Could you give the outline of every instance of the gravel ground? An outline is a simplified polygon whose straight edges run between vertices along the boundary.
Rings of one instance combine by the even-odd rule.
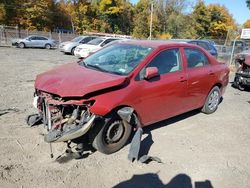
[[[162,187],[171,188],[175,187],[188,188],[250,188],[250,133],[249,129],[250,123],[250,92],[241,92],[229,85],[225,94],[224,99],[215,114],[207,115],[195,111],[161,122],[146,128],[142,143],[143,152],[161,158],[162,164],[154,162],[147,164],[142,164],[138,162],[131,163],[127,158],[129,145],[113,155],[106,155],[96,152],[81,160],[67,160],[59,162],[49,156],[49,145],[44,142],[42,134],[44,131],[43,126],[34,127],[30,128],[26,126],[25,117],[36,111],[32,106],[35,76],[39,73],[68,62],[77,61],[75,57],[61,54],[58,50],[2,48],[0,52],[0,81],[0,152],[0,187],[47,187],[51,188],[72,187],[122,187],[126,188],[133,187]],[[65,151],[65,144],[53,144],[54,155],[58,156]]]

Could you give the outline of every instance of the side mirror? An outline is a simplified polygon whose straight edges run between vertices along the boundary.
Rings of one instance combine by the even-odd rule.
[[[144,78],[148,80],[155,77],[159,76],[159,72],[157,67],[147,67],[145,71],[145,75]]]

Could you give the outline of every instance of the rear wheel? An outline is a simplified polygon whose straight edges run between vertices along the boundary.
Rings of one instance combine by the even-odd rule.
[[[220,90],[218,86],[214,86],[216,87],[213,87],[211,91],[210,91],[208,95],[205,103],[201,111],[206,114],[210,114],[216,111],[218,107],[220,101],[221,95],[221,94]]]
[[[101,124],[96,124],[90,132],[90,134],[92,138],[92,146],[97,150],[105,154],[111,154],[119,150],[125,145],[129,138],[131,133],[132,129],[131,125],[121,120],[118,116],[119,115],[114,115],[112,116],[104,119]],[[98,130],[100,131],[97,131],[99,126],[103,126]]]
[[[71,54],[74,55],[74,52],[76,47],[73,47],[71,50]]]
[[[22,42],[18,44],[18,47],[21,48],[25,48],[25,44]]]

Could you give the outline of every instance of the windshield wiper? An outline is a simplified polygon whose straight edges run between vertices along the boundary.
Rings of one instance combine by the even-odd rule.
[[[96,70],[98,70],[104,72],[112,73],[118,75],[124,75],[124,74],[117,72],[106,70],[100,67],[96,64],[88,64],[84,61],[82,61],[81,60],[80,65],[82,65],[88,68],[92,68]]]
[[[87,67],[93,68],[100,71],[105,72],[110,72],[102,68],[96,64],[88,64],[83,61],[84,65]]]

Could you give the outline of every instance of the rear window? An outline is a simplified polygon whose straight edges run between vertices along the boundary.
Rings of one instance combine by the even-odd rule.
[[[187,62],[188,68],[192,68],[205,66],[209,64],[209,62],[207,58],[204,53],[197,49],[189,48],[185,48],[184,50],[186,58],[187,58]]]

